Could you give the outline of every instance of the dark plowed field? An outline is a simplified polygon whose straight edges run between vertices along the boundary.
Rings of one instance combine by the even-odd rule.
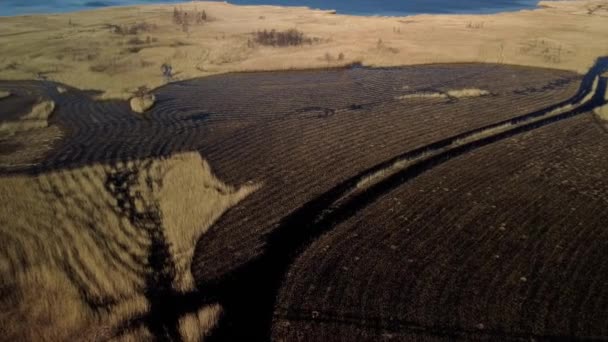
[[[608,289],[606,282],[608,267],[608,181],[605,174],[608,169],[608,140],[605,132],[596,125],[589,114],[581,116],[489,145],[440,165],[380,197],[372,204],[315,241],[290,268],[277,302],[273,335],[278,340],[326,341],[454,338],[483,338],[488,340],[549,337],[608,337],[607,325]]]
[[[264,182],[265,186],[248,198],[217,224],[200,248],[201,277],[208,280],[218,278],[259,254],[264,243],[264,235],[274,229],[282,217],[333,186],[366,169],[405,151],[426,145],[440,139],[523,114],[569,98],[578,90],[579,79],[572,75],[520,68],[470,66],[409,68],[394,70],[352,70],[325,73],[297,73],[278,79],[269,75],[239,75],[233,86],[238,86],[237,97],[247,101],[221,104],[226,107],[218,111],[227,119],[237,117],[244,118],[243,127],[202,145],[201,150],[222,180],[239,183],[252,179]],[[394,100],[395,96],[414,90],[472,88],[491,90],[492,96],[450,101],[433,99]],[[223,96],[219,91],[231,93],[230,84],[222,84],[210,98],[220,100]],[[197,81],[197,86],[211,92],[205,81]],[[327,114],[323,111],[309,108],[328,108],[337,112]],[[254,81],[258,84],[245,89],[241,86]],[[407,85],[411,88],[407,91],[400,89]]]
[[[208,340],[346,340],[475,338],[490,339],[545,337],[608,337],[605,280],[608,237],[604,231],[608,188],[606,179],[608,136],[593,119],[589,111],[602,102],[607,80],[593,81],[608,63],[604,59],[585,77],[568,72],[501,65],[434,65],[387,69],[354,68],[341,70],[232,74],[169,84],[155,91],[157,102],[151,111],[143,115],[133,114],[126,101],[93,101],[90,93],[73,89],[61,94],[52,82],[0,82],[0,90],[7,89],[24,101],[42,96],[53,99],[57,106],[49,121],[64,133],[43,158],[23,166],[0,165],[0,173],[35,173],[94,164],[164,156],[186,151],[198,151],[209,162],[218,178],[229,184],[259,183],[263,186],[221,217],[197,243],[192,269],[203,302],[218,302],[224,309],[223,319]],[[476,88],[489,92],[483,96],[428,98],[399,96]],[[14,148],[0,149],[0,153],[16,153]],[[0,138],[0,142],[9,147],[12,140]]]

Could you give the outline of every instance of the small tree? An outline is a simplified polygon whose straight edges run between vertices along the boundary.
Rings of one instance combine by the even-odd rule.
[[[150,91],[148,87],[144,85],[144,86],[137,87],[139,88],[134,92],[134,96],[141,97],[149,93],[149,91]]]
[[[181,14],[177,7],[174,7],[173,15],[173,19],[174,23],[179,24],[181,23]]]
[[[172,72],[172,67],[171,65],[167,63],[163,63],[161,66],[161,70],[162,74],[167,81],[170,81],[172,78],[173,77]]]

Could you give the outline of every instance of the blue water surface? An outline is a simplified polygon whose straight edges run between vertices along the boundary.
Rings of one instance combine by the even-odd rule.
[[[360,15],[382,15],[401,16],[425,13],[491,13],[524,9],[530,9],[536,7],[538,0],[343,0],[339,1],[323,0],[233,0],[229,3],[240,4],[266,4],[290,6],[305,6],[316,8],[337,10],[338,13]],[[159,3],[170,3],[183,2],[183,0],[0,0],[0,16],[20,15],[38,13],[58,13],[112,6]]]

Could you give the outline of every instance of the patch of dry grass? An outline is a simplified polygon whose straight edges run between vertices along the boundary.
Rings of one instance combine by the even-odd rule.
[[[200,341],[202,336],[203,337],[208,334],[210,330],[214,327],[217,322],[222,311],[220,305],[212,305],[202,309],[197,312],[188,315],[180,319],[179,324],[180,333],[184,341]]]
[[[362,179],[356,184],[356,190],[362,190],[366,189],[375,184],[403,170],[414,163],[428,157],[431,153],[422,153],[417,156],[410,158],[402,159],[395,162],[388,167],[373,173]]]
[[[54,143],[61,139],[63,133],[57,125],[51,125],[47,127],[22,131],[9,135],[5,135],[0,141],[0,169],[11,170],[35,164],[41,160],[44,156],[52,147]]]
[[[128,332],[116,330],[125,322],[147,314],[149,306],[145,293],[153,269],[148,260],[153,244],[149,229],[144,229],[124,211],[145,212],[153,209],[161,220],[158,226],[170,247],[170,257],[177,267],[173,287],[176,292],[194,290],[189,266],[195,242],[225,210],[256,189],[251,186],[236,188],[223,184],[212,175],[209,165],[195,153],[186,153],[166,159],[137,161],[115,165],[98,165],[31,176],[0,177],[0,199],[3,204],[0,208],[0,323],[2,340],[105,340],[116,335],[126,341],[148,339],[152,336],[145,326],[136,326]],[[211,305],[190,316],[181,317],[179,329],[186,339],[204,335],[216,322],[220,309],[217,305]],[[118,189],[108,180],[117,175],[132,175],[130,187]],[[135,195],[134,208],[129,208],[124,200]]]
[[[608,104],[600,107],[598,107],[594,110],[598,117],[603,120],[607,122],[608,122]]]
[[[399,96],[398,95],[395,99],[399,100],[418,99],[416,98],[427,99],[445,99],[449,97],[444,93],[438,92],[418,92],[416,93],[407,94]]]
[[[594,112],[600,119],[604,121],[607,126],[608,126],[608,90],[607,88],[604,97],[604,98],[606,102],[607,103],[602,106],[595,108]]]
[[[431,92],[425,91],[412,93],[399,96],[395,98],[396,100],[421,99],[445,99],[449,98],[456,99],[478,97],[490,95],[489,91],[480,89],[472,88],[467,88],[463,89],[448,90],[447,92]]]
[[[315,40],[311,38],[304,35],[304,33],[296,29],[291,28],[284,31],[278,31],[274,29],[268,30],[258,31],[254,33],[254,42],[262,45],[269,46],[278,47],[297,46],[305,44],[312,44]]]
[[[54,101],[41,99],[37,103],[33,105],[29,113],[26,114],[13,121],[7,121],[0,123],[0,133],[7,135],[12,135],[18,132],[39,128],[43,128],[48,127],[48,119],[55,109],[55,105]]]
[[[130,101],[130,106],[132,110],[133,111],[141,114],[147,111],[154,105],[155,101],[156,100],[154,95],[152,94],[146,94],[144,95],[132,97]]]
[[[447,91],[447,93],[448,97],[459,98],[478,97],[490,95],[490,92],[486,90],[479,89],[473,88],[469,88],[465,89],[451,90]]]

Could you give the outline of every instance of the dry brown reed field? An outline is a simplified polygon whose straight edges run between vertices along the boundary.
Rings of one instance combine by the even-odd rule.
[[[190,266],[195,242],[225,210],[239,202],[255,189],[252,185],[236,188],[225,185],[214,177],[208,164],[196,153],[185,153],[162,159],[133,161],[108,165],[95,165],[46,173],[35,176],[3,176],[0,180],[0,232],[2,239],[0,258],[1,297],[0,302],[1,339],[7,341],[105,340],[109,338],[134,341],[153,338],[145,318],[153,308],[153,291],[168,291],[177,295],[195,291]],[[216,303],[209,303],[190,313],[183,313],[178,322],[179,334],[186,340],[195,340],[203,336],[213,327],[222,308]],[[159,250],[160,245],[166,249],[164,256]]]

